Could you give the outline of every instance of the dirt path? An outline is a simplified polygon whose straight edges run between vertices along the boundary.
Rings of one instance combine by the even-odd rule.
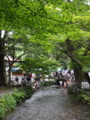
[[[0,96],[2,96],[8,93],[12,93],[13,89],[14,88],[10,88],[6,89],[0,89]]]
[[[38,92],[37,92],[33,95],[31,99],[29,99],[24,103],[20,106],[16,108],[16,110],[7,117],[3,120],[90,120],[90,108],[87,108],[89,107],[83,105],[77,104],[71,99],[70,98],[67,93],[67,89],[62,89],[64,88],[58,89],[56,89],[54,85],[53,87],[48,87],[44,88]]]

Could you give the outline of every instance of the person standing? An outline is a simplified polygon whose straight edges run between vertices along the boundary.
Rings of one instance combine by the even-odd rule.
[[[32,78],[28,75],[26,78],[26,79],[28,83],[29,85],[29,83],[31,79]]]
[[[18,83],[19,81],[19,79],[16,75],[15,81]]]

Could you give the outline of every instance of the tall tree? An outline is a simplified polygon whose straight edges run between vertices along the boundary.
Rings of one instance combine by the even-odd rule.
[[[82,59],[85,52],[86,50],[87,52],[88,53],[90,52],[87,42],[88,44],[88,39],[90,39],[90,33],[85,28],[86,25],[89,21],[88,17],[89,19],[90,17],[88,13],[87,18],[86,17],[86,13],[89,12],[90,8],[89,5],[85,4],[85,2],[76,0],[72,2],[62,2],[61,4],[57,4],[57,8],[56,5],[56,3],[51,6],[52,5],[47,5],[46,9],[47,9],[48,14],[54,18],[52,19],[57,19],[57,24],[56,22],[52,22],[53,24],[52,26],[48,27],[49,32],[52,28],[52,33],[47,34],[48,39],[51,39],[54,44],[59,48],[59,50],[66,54],[71,60],[74,64],[73,68],[75,71],[75,75],[77,83],[81,83],[81,81],[85,80],[85,78],[83,72],[83,66],[80,57],[77,56],[82,56]],[[83,21],[82,23],[80,19],[83,19]],[[87,21],[86,23],[85,25],[85,21]],[[78,9],[77,7],[78,5]],[[83,14],[83,18],[82,16]],[[86,54],[88,55],[90,54]],[[83,9],[84,8],[86,9]]]
[[[40,24],[40,22],[39,17],[35,15],[35,13],[30,10],[30,7],[32,7],[33,2],[29,1],[17,0],[3,0],[5,1],[0,1],[0,24],[1,22],[0,27],[1,31],[0,32],[0,67],[1,65],[0,72],[0,84],[3,85],[4,85],[5,81],[4,61],[4,55],[5,57],[4,50],[5,46],[6,48],[5,43],[5,38],[1,38],[1,32],[2,30],[9,31],[15,31],[19,34],[29,35],[30,34],[34,34],[35,31],[36,33],[37,28],[38,30],[40,26],[38,27],[36,21]],[[38,1],[34,4],[34,8],[37,8],[35,7],[40,8],[43,6],[40,7],[41,2],[40,4]],[[14,60],[15,63],[16,59],[16,57]],[[41,11],[39,9],[37,10]],[[13,55],[14,57],[14,52]],[[24,5],[23,3],[24,1]],[[23,21],[22,19],[23,17]]]
[[[9,31],[17,31],[18,35],[19,33],[23,33],[27,35],[34,35],[33,39],[34,39],[35,42],[38,42],[44,45],[44,44],[48,46],[47,48],[50,47],[49,51],[55,45],[59,46],[59,50],[63,51],[66,55],[67,54],[70,59],[81,69],[80,71],[82,71],[82,64],[81,63],[79,57],[75,56],[79,53],[78,50],[80,51],[81,49],[78,45],[79,49],[75,50],[75,44],[78,43],[77,41],[85,40],[83,42],[83,44],[88,37],[89,39],[89,32],[84,29],[84,28],[89,20],[90,22],[89,18],[90,16],[86,14],[87,12],[89,13],[90,8],[88,4],[85,1],[87,0],[81,0],[83,1],[77,0],[72,0],[74,1],[66,0],[59,0],[55,1],[51,0],[35,0],[37,1],[27,0],[3,0],[5,1],[0,1],[0,6],[1,12],[0,17],[1,15],[0,24],[1,22],[0,27],[1,31],[3,29]],[[82,77],[79,78],[80,83],[82,79]],[[86,49],[86,46],[83,46],[84,50]],[[83,75],[81,73],[80,72],[81,76]],[[81,19],[84,18],[83,20]],[[22,19],[23,17],[23,21]]]
[[[5,80],[6,82],[5,74],[5,66],[4,62],[5,50],[5,44],[4,46],[5,42],[5,41],[7,34],[6,30],[4,36],[2,36],[2,30],[0,30],[0,86],[2,86],[6,85],[6,84]]]

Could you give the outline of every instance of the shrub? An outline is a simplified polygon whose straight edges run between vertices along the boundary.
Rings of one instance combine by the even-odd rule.
[[[26,87],[20,88],[19,91],[23,91],[23,92],[25,95],[25,99],[30,98],[34,91],[33,89],[32,91],[32,88],[28,86]]]
[[[43,86],[47,86],[54,85],[56,83],[52,81],[46,81],[41,85]]]
[[[23,87],[19,89],[17,90],[18,89],[14,89],[14,90],[13,94],[12,94],[15,99],[17,104],[18,104],[22,103],[25,99],[30,98],[34,91],[33,91],[31,87]]]
[[[83,93],[82,98],[82,100],[83,102],[88,104],[89,106],[90,104],[90,96],[84,95]]]
[[[30,88],[32,87],[25,87],[18,89],[14,89],[14,92],[11,94],[7,94],[5,95],[0,98],[0,119],[5,117],[5,115],[14,109],[15,109],[16,105],[17,104],[18,104],[22,103],[25,99],[30,98],[34,91]]]
[[[8,94],[4,96],[0,99],[0,118],[2,118],[6,115],[5,114],[13,110],[14,108],[15,110],[16,102],[13,96],[9,94]]]
[[[73,94],[73,86],[70,86],[68,89],[68,93],[71,94]]]
[[[79,101],[84,103],[90,105],[90,96],[89,97],[90,94],[89,92],[89,95],[88,95],[86,90],[80,89],[77,88],[77,90],[74,86],[70,86],[68,89],[68,93],[70,94],[74,94],[73,95],[76,101]]]
[[[78,101],[82,101],[82,94],[79,94],[77,95],[75,100]]]
[[[88,96],[84,94],[78,94],[76,97],[77,102],[78,101],[81,101],[86,104],[90,105],[90,96]]]
[[[5,102],[1,97],[0,99],[0,118],[3,118],[5,115]]]
[[[20,91],[16,89],[15,89],[13,93],[12,94],[12,95],[15,99],[17,104],[19,104],[23,102],[25,98],[25,92],[24,91]]]
[[[8,94],[6,94],[3,98],[5,102],[5,111],[8,112],[9,112],[15,109],[16,103],[15,99],[12,95]]]

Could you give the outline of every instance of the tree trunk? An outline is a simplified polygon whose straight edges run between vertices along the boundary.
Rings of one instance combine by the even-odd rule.
[[[77,83],[82,83],[80,82],[84,81],[84,77],[82,69],[82,67],[77,65],[75,67],[74,65],[74,70],[75,78]]]
[[[5,73],[5,69],[4,58],[4,40],[5,39],[1,38],[1,29],[0,32],[0,86],[5,86],[6,85],[5,81],[6,81]]]
[[[85,78],[82,68],[81,64],[80,66],[76,64],[74,67],[74,73],[77,87],[80,88],[81,88],[81,82],[85,80]]]
[[[8,75],[9,78],[8,85],[11,86],[11,68],[12,68],[9,62],[9,66]]]
[[[71,2],[71,0],[67,0],[67,2]]]
[[[85,80],[84,78],[83,69],[81,62],[78,60],[74,54],[74,47],[72,41],[68,39],[66,39],[67,49],[66,53],[74,64],[73,68],[74,70],[75,78],[77,86],[80,87],[81,87],[81,82]],[[80,86],[78,86],[78,85],[79,85]]]
[[[46,75],[42,74],[43,84],[45,81],[45,76]]]

